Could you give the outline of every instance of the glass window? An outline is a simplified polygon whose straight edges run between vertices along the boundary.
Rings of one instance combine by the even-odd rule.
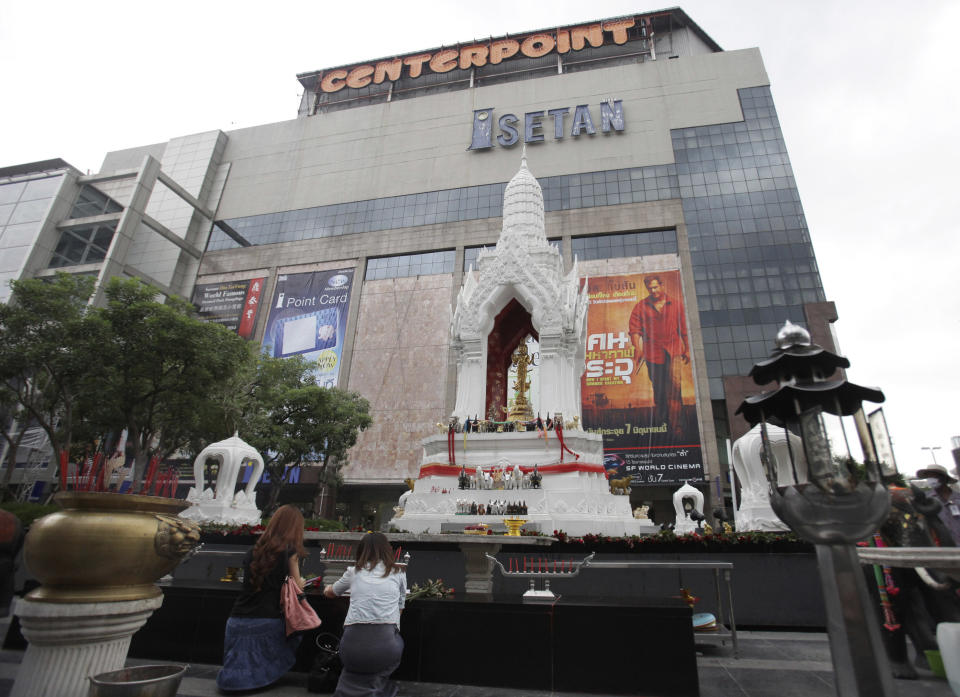
[[[387,278],[392,278],[449,273],[454,272],[455,250],[445,250],[443,251],[375,258],[368,259],[367,266],[366,280],[375,280]]]
[[[105,225],[98,225],[73,228],[62,231],[49,264],[49,268],[55,268],[83,264],[95,263],[104,260],[115,232],[115,222]]]
[[[572,252],[581,261],[599,259],[644,256],[663,253],[677,253],[676,230],[660,230],[656,231],[582,237],[573,237],[572,242]]]
[[[81,188],[69,218],[80,218],[118,212],[124,210],[121,205],[92,186],[86,184]]]

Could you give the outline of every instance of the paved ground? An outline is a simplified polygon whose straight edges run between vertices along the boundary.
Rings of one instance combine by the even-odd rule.
[[[835,697],[828,641],[825,634],[785,632],[740,632],[740,658],[734,658],[729,648],[703,646],[698,653],[698,668],[701,697]],[[425,683],[401,682],[399,697],[547,697],[553,693],[538,691]],[[181,697],[211,697],[219,694],[214,681],[219,666],[194,665],[189,668],[177,694]],[[947,682],[921,670],[920,679],[911,681],[895,680],[900,697],[954,697]],[[0,651],[0,697],[9,696],[23,654],[16,651]],[[248,694],[261,694],[273,697],[306,697],[306,675],[293,673],[272,688]],[[131,661],[132,665],[149,661]],[[640,693],[639,685],[633,692]]]

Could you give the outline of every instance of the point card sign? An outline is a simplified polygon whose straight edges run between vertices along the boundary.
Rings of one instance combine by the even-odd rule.
[[[354,271],[349,269],[291,274],[282,274],[278,277],[270,307],[270,313],[264,333],[262,345],[264,352],[275,357],[288,357],[300,354],[315,364],[318,384],[331,388],[337,385]]]

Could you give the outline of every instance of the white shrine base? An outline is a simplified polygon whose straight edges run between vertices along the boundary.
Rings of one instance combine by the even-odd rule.
[[[472,524],[477,523],[501,523],[505,515],[460,515],[456,513],[458,499],[486,506],[495,501],[526,504],[528,513],[520,517],[539,526],[540,532],[550,535],[556,530],[574,536],[593,534],[616,536],[650,534],[658,531],[649,519],[634,519],[628,495],[612,495],[602,465],[602,436],[577,431],[564,434],[566,446],[581,456],[577,459],[566,451],[561,463],[559,441],[553,432],[545,442],[536,432],[468,434],[464,448],[464,434],[455,434],[455,465],[448,464],[448,441],[446,433],[424,439],[424,457],[420,475],[412,492],[406,498],[402,515],[390,521],[396,528],[412,533],[440,533],[442,523]],[[458,480],[461,464],[468,475],[475,476],[478,465],[487,474],[507,470],[512,472],[517,465],[528,475],[536,464],[541,477],[541,488],[500,488],[458,489]]]
[[[192,505],[180,513],[180,517],[202,523],[212,523],[234,525],[249,525],[254,526],[261,523],[262,515],[255,505],[255,495],[247,495],[245,491],[241,490],[231,497],[225,497],[217,498],[212,489],[208,488],[201,493],[191,486],[185,499]]]
[[[735,512],[735,523],[737,531],[763,531],[776,532],[789,531],[789,527],[780,520],[770,505],[768,501],[744,500]]]

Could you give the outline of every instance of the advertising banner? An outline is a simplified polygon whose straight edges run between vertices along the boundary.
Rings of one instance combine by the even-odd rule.
[[[867,419],[878,461],[885,476],[892,476],[897,474],[898,470],[886,421],[881,407],[868,414]]]
[[[585,372],[581,383],[584,429],[604,436],[605,468],[618,478],[629,475],[635,485],[678,485],[685,481],[702,481],[704,477],[689,340],[679,270],[588,279],[589,306]]]
[[[203,320],[220,324],[246,339],[250,339],[253,334],[265,278],[254,279],[195,285],[192,303],[197,307],[198,315]]]
[[[318,383],[326,387],[333,387],[337,385],[351,291],[355,269],[344,269],[294,274],[283,274],[278,277],[262,342],[264,352],[275,357],[286,357],[300,355],[315,364]]]

